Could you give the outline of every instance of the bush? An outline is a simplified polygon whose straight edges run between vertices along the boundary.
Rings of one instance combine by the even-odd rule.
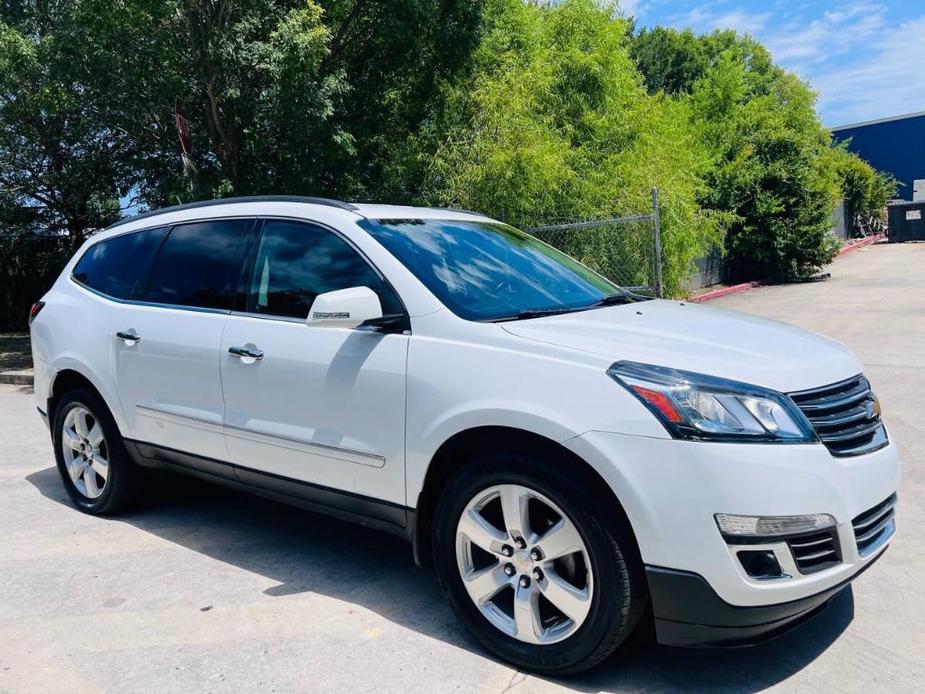
[[[897,180],[890,175],[879,172],[863,160],[847,151],[842,144],[837,151],[837,162],[841,179],[841,191],[848,217],[851,221],[852,231],[856,233],[855,220],[860,216],[864,221],[882,218],[887,203],[895,196],[897,188]]]
[[[661,190],[665,285],[669,293],[678,293],[695,260],[721,239],[717,217],[703,212],[697,202],[711,159],[692,123],[688,103],[647,93],[627,49],[629,23],[592,0],[571,0],[547,8],[514,0],[493,0],[488,6],[488,24],[468,78],[444,86],[443,106],[419,137],[417,157],[424,162],[421,198],[426,202],[480,210],[522,227],[564,220],[592,219],[650,212],[652,186]],[[602,257],[587,251],[590,241],[577,239],[563,248],[602,270]]]
[[[7,228],[0,228],[0,330],[23,331],[27,329],[29,309],[52,285],[69,258],[71,251],[66,237],[36,234],[32,232]]]
[[[822,125],[815,110],[815,93],[794,75],[775,65],[766,49],[751,38],[723,30],[701,36],[663,28],[641,31],[633,40],[633,53],[650,89],[677,93],[680,100],[690,100],[695,121],[714,160],[700,204],[722,216],[728,225],[725,240],[726,266],[730,279],[767,279],[784,280],[810,275],[832,260],[839,244],[830,231],[830,216],[842,188],[839,160],[855,159],[847,168],[861,163],[856,157],[832,146],[830,134]]]

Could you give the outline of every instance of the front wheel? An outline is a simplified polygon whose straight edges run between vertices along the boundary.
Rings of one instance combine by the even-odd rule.
[[[451,605],[469,630],[493,653],[523,668],[551,674],[575,673],[592,667],[612,653],[632,631],[646,604],[645,582],[628,529],[598,500],[597,490],[583,489],[579,481],[560,472],[561,466],[573,463],[516,454],[497,454],[470,463],[448,485],[438,505],[434,537],[434,555],[438,576]]]

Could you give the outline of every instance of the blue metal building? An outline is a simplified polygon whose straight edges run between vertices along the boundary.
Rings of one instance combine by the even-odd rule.
[[[925,179],[925,111],[832,128],[833,137],[838,142],[850,139],[848,148],[877,169],[894,175],[901,184],[896,196],[905,200],[912,200],[914,179]]]

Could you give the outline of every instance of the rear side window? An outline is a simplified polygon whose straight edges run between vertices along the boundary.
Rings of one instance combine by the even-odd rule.
[[[256,256],[249,292],[249,310],[256,313],[305,319],[316,296],[321,293],[359,286],[367,286],[379,295],[384,315],[403,313],[402,305],[394,292],[359,253],[340,237],[318,226],[294,221],[270,220],[265,223]]]
[[[174,227],[163,244],[152,269],[144,299],[150,302],[193,307],[227,309],[231,308],[233,290],[240,273],[244,257],[248,230],[253,220],[221,220],[186,224]]]
[[[90,247],[77,263],[72,274],[74,279],[86,286],[109,296],[120,299],[129,299],[138,297],[144,291],[144,282],[152,260],[167,230],[165,227],[124,234],[99,242]]]

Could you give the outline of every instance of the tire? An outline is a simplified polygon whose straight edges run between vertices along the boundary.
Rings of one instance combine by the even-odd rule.
[[[582,484],[582,475],[565,474],[563,462],[537,453],[497,453],[479,456],[469,461],[445,488],[437,504],[433,537],[433,557],[439,580],[452,608],[469,631],[491,652],[521,668],[539,673],[562,675],[585,671],[610,656],[633,631],[648,602],[644,572],[630,529],[598,491]],[[501,496],[508,500],[508,508],[524,508],[511,500],[526,497],[528,531],[520,548],[510,531],[498,527],[507,524]],[[571,523],[572,547],[576,531],[583,545],[579,551],[550,563],[543,546],[557,554],[551,529],[567,530],[566,521]],[[489,602],[478,606],[473,595],[489,594],[506,580],[510,582]],[[575,590],[568,593],[581,599],[562,601],[562,592],[550,592],[564,580]],[[494,552],[486,552],[468,534],[471,527],[484,546],[490,537]],[[484,536],[481,521],[488,519],[493,530]],[[475,508],[481,518],[474,526],[468,522]],[[490,580],[486,590],[474,578]],[[514,554],[508,559],[503,553],[513,548]],[[494,543],[504,539],[500,551]],[[543,595],[532,602],[534,593]]]
[[[89,389],[77,388],[65,394],[55,409],[52,437],[58,469],[67,492],[74,504],[83,512],[94,515],[108,515],[127,508],[137,497],[140,471],[131,460],[117,426],[108,408],[99,395]],[[81,444],[65,446],[65,438],[74,443],[74,433],[82,439]],[[82,474],[71,475],[71,470],[82,470]],[[82,418],[85,424],[77,424]],[[82,428],[84,436],[77,432]]]

